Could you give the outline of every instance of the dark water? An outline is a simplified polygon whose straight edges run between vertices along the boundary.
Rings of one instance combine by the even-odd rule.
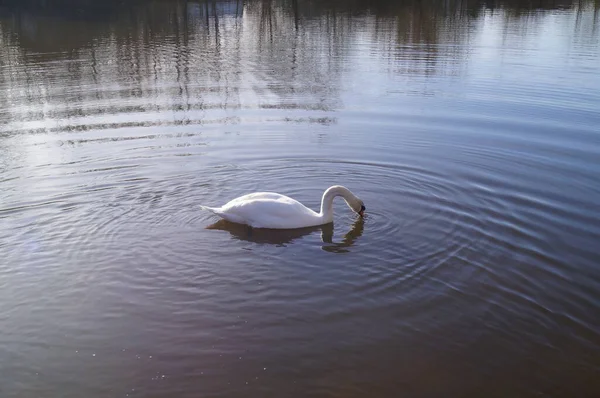
[[[188,2],[4,1],[0,12],[0,397],[600,397],[600,5],[596,2],[518,2],[274,1]],[[361,222],[337,201],[334,226],[281,233],[254,231],[215,223],[218,219],[199,210],[198,204],[218,205],[247,192],[267,190],[288,194],[317,210],[323,190],[333,184],[344,184],[366,201],[367,217]]]

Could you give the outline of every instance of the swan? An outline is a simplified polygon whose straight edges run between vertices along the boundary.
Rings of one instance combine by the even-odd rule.
[[[334,185],[325,190],[321,202],[321,209],[319,213],[308,208],[296,200],[281,194],[270,192],[259,192],[244,195],[234,199],[220,207],[201,206],[202,209],[209,211],[228,221],[241,224],[245,224],[255,228],[284,229],[291,229],[318,226],[333,222],[333,201],[335,197],[340,196],[345,200],[348,206],[362,217],[365,210],[364,202],[355,195],[346,187],[339,185]]]

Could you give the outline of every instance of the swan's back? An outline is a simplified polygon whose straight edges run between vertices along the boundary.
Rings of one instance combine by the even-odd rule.
[[[295,200],[286,196],[277,193],[269,192],[255,192],[257,193],[252,193],[241,196],[234,199],[225,204],[220,208],[225,208],[231,206],[241,203],[257,200],[284,200],[282,201],[288,200],[295,201]]]
[[[208,209],[223,218],[233,222],[248,224],[254,227],[261,228],[296,228],[299,224],[306,225],[317,225],[321,222],[319,215],[296,200],[284,195],[270,192],[259,192],[245,195],[234,199],[219,208],[214,208]]]

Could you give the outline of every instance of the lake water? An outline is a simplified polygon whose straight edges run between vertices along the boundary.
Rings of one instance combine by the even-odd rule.
[[[27,1],[2,1],[0,19],[0,397],[598,397],[600,387],[600,3],[538,1],[533,9],[515,2],[281,1]],[[317,210],[324,190],[335,183],[345,185],[366,201],[367,215],[362,220],[337,199],[333,225],[298,231],[255,231],[221,222],[198,205],[218,205],[253,190],[285,193]]]

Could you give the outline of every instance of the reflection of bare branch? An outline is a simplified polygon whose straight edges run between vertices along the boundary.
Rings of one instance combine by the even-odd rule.
[[[273,42],[273,17],[271,0],[264,0],[260,3],[262,5],[259,16],[260,22],[259,39],[262,43],[262,39],[266,34],[268,29],[269,44]]]
[[[294,19],[294,25],[296,30],[298,30],[299,20],[298,1],[299,0],[292,0],[292,4]]]
[[[532,6],[516,0],[486,2],[483,8],[474,0],[393,0],[305,0],[206,0],[199,2],[131,2],[128,9],[116,1],[91,2],[89,7],[78,7],[76,16],[72,7],[63,6],[78,0],[56,0],[51,8],[42,0],[4,0],[2,12],[10,17],[0,19],[0,40],[4,51],[0,52],[0,66],[26,64],[34,57],[37,63],[60,61],[53,71],[55,79],[20,68],[15,75],[11,67],[0,68],[0,80],[9,88],[12,82],[30,82],[21,91],[31,104],[49,103],[47,118],[56,119],[89,114],[92,110],[82,108],[85,102],[113,104],[124,99],[151,99],[149,104],[135,108],[160,112],[174,110],[180,123],[214,117],[204,114],[213,109],[238,109],[244,105],[239,92],[248,92],[252,106],[268,109],[309,109],[316,114],[288,120],[327,123],[335,122],[335,116],[325,113],[341,108],[340,81],[356,46],[368,39],[370,49],[380,56],[381,65],[396,74],[427,76],[434,74],[461,73],[475,18],[487,9],[494,10],[500,8],[508,29],[530,29],[539,14],[530,12]],[[563,0],[560,7],[577,7],[576,44],[596,45],[600,0]],[[0,99],[0,105],[7,110],[0,121],[37,120],[39,115],[10,113],[24,112],[10,106],[12,93],[8,90]],[[87,89],[73,93],[55,81],[71,82]],[[554,1],[541,0],[535,4],[536,9],[559,7]],[[513,23],[515,18],[523,19],[517,24]],[[289,116],[278,115],[280,121]]]

